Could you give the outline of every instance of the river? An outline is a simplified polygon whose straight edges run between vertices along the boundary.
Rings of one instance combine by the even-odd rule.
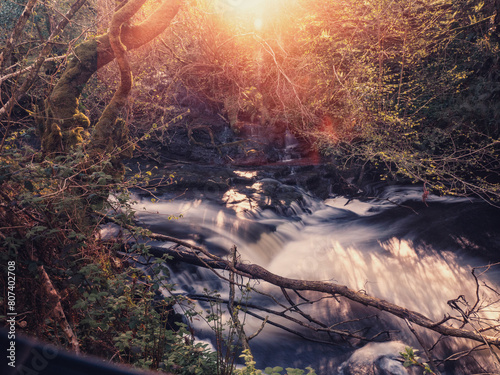
[[[464,198],[429,196],[426,202],[422,202],[422,186],[380,186],[369,189],[371,196],[354,199],[332,195],[326,199],[320,199],[295,186],[290,186],[269,178],[261,179],[250,170],[237,171],[247,179],[214,194],[195,193],[182,195],[177,191],[172,191],[153,202],[148,198],[140,198],[136,208],[140,221],[155,232],[171,235],[204,246],[217,255],[224,255],[235,244],[243,262],[258,264],[276,274],[291,278],[332,282],[384,299],[439,321],[446,314],[457,315],[448,302],[464,295],[467,304],[456,303],[466,310],[480,297],[482,319],[498,320],[497,290],[500,279],[498,267],[476,269],[481,287],[476,295],[476,282],[470,270],[499,261],[498,247],[500,243],[500,211],[478,200]],[[352,338],[348,340],[307,329],[271,315],[271,320],[318,342],[313,342],[268,324],[250,344],[259,369],[268,366],[301,367],[311,366],[320,374],[408,374],[401,364],[399,353],[408,345],[421,350],[419,342],[407,323],[388,314],[340,299],[330,298],[311,305],[304,301],[319,298],[315,293],[305,293],[299,296],[290,291],[290,298],[306,313],[330,326],[355,332],[361,336],[374,339],[374,343]],[[218,290],[224,298],[227,294],[228,286],[207,269],[175,266],[174,280],[178,293],[190,296],[201,296],[205,288]],[[480,354],[440,366],[443,374],[470,374],[485,371],[481,366],[495,368],[488,353]],[[432,351],[438,360],[472,345],[459,340],[443,339]],[[258,289],[273,296],[284,305],[288,303],[278,289],[265,283],[251,284]],[[252,295],[248,303],[278,310],[275,301],[264,295]],[[257,331],[262,321],[240,313],[248,335]],[[412,325],[421,341],[430,347],[439,336]],[[210,331],[201,321],[193,323],[197,338],[210,341]],[[199,309],[207,309],[207,303],[199,302]],[[253,310],[261,316],[267,316],[265,312]]]

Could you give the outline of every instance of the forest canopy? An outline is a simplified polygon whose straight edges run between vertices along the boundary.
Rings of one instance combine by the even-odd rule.
[[[371,1],[361,2],[340,1],[286,2],[280,1],[215,1],[186,1],[172,28],[136,54],[130,54],[136,73],[136,91],[140,98],[130,109],[132,113],[145,110],[140,105],[159,99],[141,97],[155,85],[162,86],[162,106],[168,107],[167,89],[172,97],[178,84],[165,83],[174,79],[208,104],[213,111],[220,111],[234,127],[239,120],[249,119],[269,127],[287,127],[321,154],[336,157],[347,166],[364,165],[384,179],[405,178],[426,183],[428,189],[435,192],[463,195],[474,194],[494,203],[498,198],[498,58],[498,1]],[[9,55],[2,58],[2,118],[13,110],[7,100],[18,89],[17,101],[25,111],[33,111],[33,105],[40,109],[45,93],[54,85],[75,47],[103,32],[111,17],[112,3],[95,4],[87,2],[61,35],[66,42],[48,40],[55,26],[55,16],[48,5],[38,4],[20,32],[16,33],[14,26],[24,7],[10,3],[3,8],[3,33]],[[83,117],[68,136],[77,139],[87,123]],[[155,14],[154,5],[146,2],[136,17]],[[102,71],[100,79],[109,86],[115,79],[112,74]],[[9,47],[7,35],[12,32],[17,35],[17,45]],[[40,77],[35,86],[33,73],[51,73]],[[79,105],[93,107],[96,100],[89,100]],[[162,82],[151,82],[153,71]],[[89,113],[93,122],[99,113]],[[39,49],[50,44],[50,52]],[[92,97],[91,89],[83,95]]]

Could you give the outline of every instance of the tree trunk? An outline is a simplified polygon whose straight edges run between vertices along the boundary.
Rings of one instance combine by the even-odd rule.
[[[47,100],[44,113],[38,113],[39,124],[41,129],[43,151],[47,154],[65,152],[73,146],[82,141],[82,132],[90,126],[90,120],[78,109],[80,95],[87,82],[96,71],[110,62],[116,57],[110,39],[111,31],[106,34],[81,44],[75,48],[75,54],[71,57],[66,69]],[[120,19],[120,40],[126,50],[135,49],[149,42],[165,30],[179,10],[181,0],[164,0],[158,8],[143,22],[137,25],[125,26],[124,21]],[[123,121],[119,121],[114,124],[113,132],[106,134],[101,134],[96,137],[100,143],[108,141],[117,133],[126,134]],[[130,3],[135,3],[135,0],[131,0]]]

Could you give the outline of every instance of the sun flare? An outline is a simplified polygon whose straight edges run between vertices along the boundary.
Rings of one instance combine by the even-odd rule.
[[[283,0],[219,0],[219,9],[228,17],[230,17],[241,25],[246,24],[251,25],[255,30],[260,31],[268,22],[276,21],[279,16],[281,8],[283,4]]]

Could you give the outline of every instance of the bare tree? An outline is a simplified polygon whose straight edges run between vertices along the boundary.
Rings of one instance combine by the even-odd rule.
[[[86,0],[77,0],[63,17],[44,44],[27,76],[20,86],[16,87],[10,95],[9,100],[0,109],[0,119],[9,114],[16,103],[28,91],[35,81],[39,71],[52,49],[54,43],[76,13],[85,4]],[[19,38],[22,30],[36,2],[30,1],[26,6],[24,11],[15,27],[13,32],[4,49],[0,57],[0,73],[3,63],[9,61],[15,43]]]

